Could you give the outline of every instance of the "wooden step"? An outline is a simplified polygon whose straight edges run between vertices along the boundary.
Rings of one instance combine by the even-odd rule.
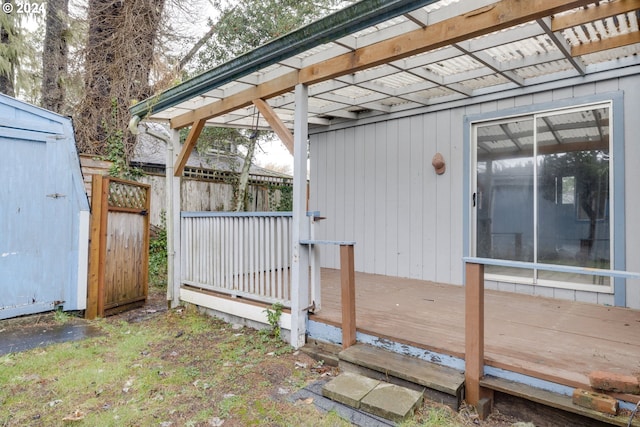
[[[300,350],[314,359],[318,361],[322,361],[325,365],[329,366],[338,367],[338,354],[342,349],[342,347],[334,344],[327,343],[313,339],[307,337],[307,343]]]
[[[540,389],[523,384],[495,377],[485,376],[480,382],[481,386],[492,390],[522,399],[540,404],[550,408],[554,408],[568,414],[564,421],[571,424],[588,426],[591,425],[610,425],[626,427],[629,421],[629,414],[614,416],[605,414],[573,404],[572,397]],[[544,414],[545,411],[537,411],[534,409],[528,409],[532,416],[538,416],[540,424],[545,422],[541,418],[546,417],[558,421],[559,413],[551,414]],[[581,421],[571,420],[569,413],[585,418]],[[631,426],[636,427],[640,427],[640,419],[634,418]],[[513,407],[513,402],[505,402],[505,405]],[[496,404],[499,400],[496,396],[495,400]],[[506,413],[500,407],[500,412]],[[537,426],[536,420],[532,420]],[[587,420],[593,420],[593,423]]]
[[[415,357],[400,354],[366,344],[357,344],[341,351],[338,355],[340,369],[346,372],[352,372],[371,377],[376,379],[419,390],[426,388],[425,393],[432,400],[441,401],[457,410],[464,397],[463,393],[464,387],[464,374],[458,370],[429,362]]]

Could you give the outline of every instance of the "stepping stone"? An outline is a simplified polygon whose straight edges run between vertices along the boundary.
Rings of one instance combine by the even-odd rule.
[[[400,422],[413,415],[416,408],[422,403],[424,393],[387,383],[381,383],[365,396],[360,402],[360,408],[365,411],[370,413],[393,421]]]
[[[343,373],[325,385],[322,390],[323,396],[343,404],[356,408],[360,408],[360,401],[368,394],[380,384],[380,381],[371,379],[360,375],[348,373]]]

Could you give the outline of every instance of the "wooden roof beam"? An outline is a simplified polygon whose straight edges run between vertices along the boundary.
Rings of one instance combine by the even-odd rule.
[[[292,90],[298,82],[310,85],[385,63],[405,58],[496,31],[590,4],[594,0],[533,0],[529,1],[503,0],[492,5],[448,19],[433,24],[356,50],[303,68],[298,72],[294,71],[215,103],[176,117],[171,122],[171,128],[182,128],[199,120],[217,116],[251,104],[254,99],[266,99]]]
[[[614,2],[597,4],[597,6],[581,10],[577,12],[556,17],[553,18],[551,29],[553,32],[560,31],[573,27],[598,20],[640,9],[640,0],[619,0]]]
[[[290,153],[293,155],[294,141],[294,137],[282,120],[278,117],[277,113],[273,110],[265,100],[261,99],[255,99],[252,103],[255,105],[276,134],[281,140]]]
[[[490,6],[442,21],[432,25],[358,49],[351,53],[344,54],[300,70],[300,83],[310,84],[348,73],[371,67],[449,45],[541,18],[556,13],[587,5],[592,0],[580,0],[564,1],[560,0],[530,1],[503,0]]]
[[[637,43],[640,43],[640,31],[634,31],[636,32],[629,33],[614,37],[603,39],[599,41],[572,47],[571,52],[571,56],[580,56],[625,46]]]

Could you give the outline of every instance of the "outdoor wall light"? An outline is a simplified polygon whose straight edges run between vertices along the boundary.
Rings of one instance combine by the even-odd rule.
[[[434,167],[436,175],[441,175],[445,173],[446,167],[446,165],[443,157],[441,153],[438,152],[433,156],[432,161],[432,166]]]

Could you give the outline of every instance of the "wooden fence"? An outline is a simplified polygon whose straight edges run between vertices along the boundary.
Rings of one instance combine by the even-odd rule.
[[[93,175],[92,188],[92,204],[88,293],[86,317],[90,319],[120,312],[144,304],[148,293],[148,262],[150,185],[99,175]]]
[[[290,279],[292,224],[292,214],[288,212],[249,212],[245,213],[213,212],[182,212],[181,217],[182,254],[181,283],[238,297],[242,297],[268,303],[280,303],[290,308]]]

